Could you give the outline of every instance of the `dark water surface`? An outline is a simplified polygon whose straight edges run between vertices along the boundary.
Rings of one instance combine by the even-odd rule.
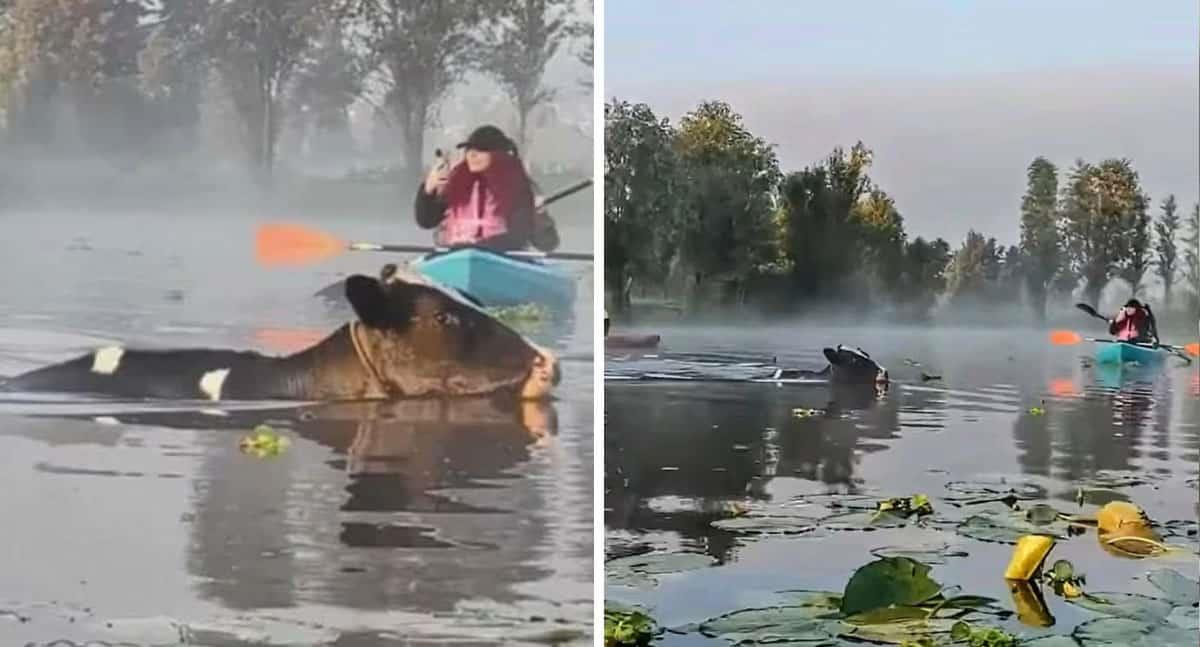
[[[553,403],[521,405],[483,400],[427,401],[301,407],[285,403],[222,404],[218,409],[196,402],[97,402],[57,396],[7,395],[0,400],[0,644],[74,644],[319,645],[357,646],[426,643],[564,642],[590,644],[592,610],[592,446],[591,267],[578,264],[579,291],[574,320],[551,339],[538,338],[563,356],[563,382]],[[126,213],[0,213],[0,251],[5,297],[0,303],[0,375],[10,375],[113,343],[157,347],[224,347],[286,353],[341,324],[346,313],[312,298],[314,291],[349,272],[374,273],[394,256],[358,253],[299,268],[263,269],[252,258],[256,214]],[[429,240],[398,215],[395,222],[351,218],[308,222],[348,239],[406,243]],[[292,445],[279,457],[261,460],[239,452],[239,439],[265,421],[289,437]],[[566,222],[563,249],[589,250],[592,231]]]
[[[940,498],[950,481],[981,481],[1035,487],[1042,501],[1070,513],[1093,511],[1076,504],[1077,485],[1098,475],[1142,482],[1117,490],[1146,509],[1153,520],[1175,522],[1182,532],[1168,542],[1189,547],[1184,555],[1152,560],[1118,559],[1101,550],[1093,534],[1058,543],[1051,559],[1069,559],[1086,575],[1089,591],[1153,592],[1139,577],[1152,568],[1172,568],[1197,578],[1197,478],[1200,449],[1200,383],[1196,366],[1181,368],[1172,361],[1164,371],[1104,370],[1089,363],[1090,346],[1050,347],[1045,331],[944,329],[930,331],[800,325],[733,328],[659,327],[665,346],[651,355],[606,352],[605,508],[608,559],[637,554],[696,553],[713,557],[713,564],[654,576],[658,583],[607,584],[607,599],[646,607],[661,625],[682,631],[665,635],[664,644],[723,644],[686,627],[740,609],[779,604],[776,592],[801,589],[841,592],[853,571],[873,560],[872,548],[945,544],[964,555],[933,566],[932,576],[943,584],[961,585],[964,593],[995,597],[1010,611],[1013,603],[1002,576],[1013,547],[934,529],[818,530],[796,534],[749,534],[724,530],[712,523],[745,511],[786,513],[803,497],[827,493],[889,497],[928,494],[939,509],[950,509]],[[824,385],[778,385],[696,380],[696,376],[743,378],[774,362],[787,367],[823,368],[822,345],[859,345],[888,368],[894,384],[882,398],[867,390],[836,390]],[[1096,615],[1047,595],[1055,626],[1038,630],[1011,622],[1005,627],[1027,636],[1066,632]],[[820,409],[823,415],[797,415],[796,409]],[[940,380],[922,380],[921,372],[942,376]]]

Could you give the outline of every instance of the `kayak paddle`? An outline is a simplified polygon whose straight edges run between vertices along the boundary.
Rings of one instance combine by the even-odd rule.
[[[1055,345],[1075,345],[1083,342],[1108,343],[1118,343],[1117,339],[1083,337],[1079,333],[1068,330],[1051,330],[1050,335],[1050,342]],[[1200,357],[1200,344],[1194,343],[1181,346],[1166,344],[1139,344],[1133,345],[1149,348],[1160,348],[1177,356],[1191,363],[1189,355]]]
[[[1102,320],[1108,322],[1109,318],[1100,314],[1090,305],[1083,303],[1078,303],[1074,305],[1078,309],[1091,316]]]
[[[372,251],[414,253],[446,252],[448,248],[426,245],[400,244],[382,244],[344,241],[331,234],[302,225],[285,223],[267,223],[259,227],[256,236],[256,256],[259,262],[265,265],[293,265],[314,262],[335,256],[347,251]],[[581,261],[592,261],[594,257],[592,253],[572,252],[557,252],[516,251],[504,253],[510,256],[526,258],[545,258]],[[589,179],[577,183],[546,197],[542,202],[544,206],[578,192],[592,185],[593,180]]]
[[[1159,343],[1157,346],[1166,350],[1184,359],[1190,363],[1192,361],[1188,355],[1200,357],[1200,343],[1192,343],[1182,346],[1178,346]],[[1109,318],[1098,313],[1094,307],[1084,303],[1077,303],[1074,307],[1091,316],[1109,323]],[[1074,335],[1069,331],[1054,331],[1052,335],[1065,332]],[[1109,341],[1107,340],[1088,340],[1091,341]],[[1055,341],[1056,344],[1066,342],[1059,342]],[[1078,340],[1070,343],[1078,343]]]

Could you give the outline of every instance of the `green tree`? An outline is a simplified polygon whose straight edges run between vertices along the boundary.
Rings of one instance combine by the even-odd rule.
[[[91,104],[106,81],[131,74],[136,65],[136,53],[141,47],[142,32],[137,26],[145,10],[141,3],[130,0],[77,0],[73,1],[13,0],[6,5],[0,32],[0,82],[7,101],[5,113],[13,128],[9,132],[24,134],[29,142],[38,144],[44,149],[64,135],[52,109],[55,103],[71,106],[84,124],[96,115]]]
[[[970,230],[960,248],[955,252],[946,269],[945,275],[947,296],[952,303],[961,303],[992,299],[1000,296],[1005,250],[999,246],[994,238],[986,238],[975,230]]]
[[[1094,166],[1080,160],[1075,164],[1061,198],[1064,240],[1071,266],[1071,273],[1085,281],[1085,297],[1090,303],[1097,304],[1102,289],[1123,267],[1128,267],[1132,249],[1130,231],[1134,229],[1136,217],[1144,207],[1146,199],[1141,189],[1138,176],[1127,159],[1111,159]]]
[[[866,172],[871,162],[872,152],[859,142],[849,152],[837,147],[822,163],[788,175],[782,183],[781,196],[786,213],[786,228],[784,253],[791,268],[794,288],[800,297],[815,298],[837,293],[855,266],[861,230],[852,210],[870,189],[870,181]]]
[[[687,173],[688,191],[682,242],[683,255],[698,290],[706,279],[728,279],[736,285],[740,300],[744,298],[745,283],[751,274],[776,261],[774,239],[775,191],[781,176],[773,146],[746,130],[740,116],[723,102],[707,102],[683,117],[677,130],[675,147]]]
[[[364,26],[360,46],[372,59],[367,69],[380,68],[384,110],[404,136],[404,159],[407,171],[415,177],[423,166],[424,136],[447,92],[461,81],[467,73],[476,67],[480,53],[479,30],[485,20],[483,3],[473,0],[430,2],[426,0],[347,0],[350,14]]]
[[[310,64],[299,71],[292,90],[291,103],[299,107],[305,123],[314,138],[318,154],[345,152],[351,140],[349,129],[349,108],[362,92],[367,71],[363,65],[363,58],[354,56],[346,47],[343,26],[337,21],[328,21],[321,29],[312,49]]]
[[[1051,284],[1063,265],[1063,248],[1058,226],[1058,180],[1056,167],[1043,157],[1036,157],[1027,170],[1027,188],[1021,204],[1021,238],[1020,245],[1024,258],[1024,274],[1031,304],[1038,322],[1045,321],[1046,298]]]
[[[1132,294],[1137,295],[1141,293],[1145,274],[1152,264],[1152,218],[1149,212],[1149,198],[1144,194],[1140,194],[1135,197],[1133,208],[1128,215],[1130,227],[1128,231],[1128,250],[1118,269],[1118,276],[1129,284]]]
[[[522,151],[528,146],[528,121],[533,109],[555,98],[554,90],[544,87],[542,82],[547,63],[553,58],[563,43],[571,34],[571,24],[568,20],[574,0],[505,0],[489,25],[483,43],[488,54],[481,57],[481,68],[499,83],[516,108],[518,122],[517,139]]]
[[[894,294],[903,310],[909,317],[919,320],[927,319],[931,310],[945,287],[945,273],[952,256],[949,243],[940,238],[930,242],[920,236],[904,245],[903,275],[898,288]]]
[[[1173,194],[1164,199],[1160,207],[1162,212],[1158,221],[1154,223],[1155,238],[1154,249],[1156,258],[1154,262],[1155,272],[1164,286],[1163,307],[1164,312],[1170,312],[1171,304],[1171,294],[1178,267],[1178,251],[1175,240],[1180,226],[1180,219],[1177,213],[1177,203]]]
[[[240,122],[246,152],[264,184],[271,181],[276,154],[276,146],[285,115],[285,99],[297,74],[309,61],[308,56],[323,24],[331,17],[323,0],[230,0],[211,6],[206,45],[222,78],[229,87],[235,110]]]
[[[874,187],[852,207],[852,220],[857,226],[860,234],[862,270],[868,274],[868,278],[883,292],[894,295],[903,278],[906,236],[903,225],[903,219],[896,207],[894,200],[878,187]]]
[[[1200,305],[1200,204],[1196,204],[1188,221],[1188,235],[1181,237],[1184,247],[1182,272],[1184,280],[1192,294],[1192,310],[1193,314]]]
[[[588,5],[589,9],[583,17],[571,24],[571,35],[581,40],[581,46],[576,53],[576,59],[590,70],[594,67],[594,27],[591,18],[594,13],[594,0],[589,0]],[[593,85],[592,75],[588,74],[580,83],[585,87],[591,89]]]
[[[633,281],[656,281],[665,276],[679,244],[679,216],[684,188],[679,160],[673,148],[675,133],[667,120],[657,118],[648,106],[614,100],[605,104],[605,172],[604,179],[605,221],[605,286],[612,296],[611,301],[616,315],[628,312]]]

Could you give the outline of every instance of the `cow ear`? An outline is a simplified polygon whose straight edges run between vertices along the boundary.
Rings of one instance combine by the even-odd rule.
[[[823,349],[823,353],[827,360],[831,365],[835,365],[839,363],[840,359],[837,352],[832,348],[827,347]]]
[[[359,319],[365,324],[372,327],[382,327],[387,319],[386,299],[382,286],[377,279],[362,275],[352,275],[345,281],[345,291],[346,297]]]

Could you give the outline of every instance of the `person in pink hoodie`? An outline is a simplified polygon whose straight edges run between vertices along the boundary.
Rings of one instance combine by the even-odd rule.
[[[436,228],[435,241],[440,247],[476,246],[501,251],[521,250],[531,245],[542,251],[553,251],[559,244],[557,231],[535,194],[535,186],[525,170],[514,142],[495,126],[481,126],[458,146],[465,154],[452,167],[443,162],[434,166],[418,190],[414,205],[417,224],[425,229]]]
[[[1120,311],[1110,320],[1109,333],[1116,336],[1117,340],[1140,343],[1157,343],[1157,334],[1155,318],[1148,304],[1142,304],[1136,299],[1130,299]]]

